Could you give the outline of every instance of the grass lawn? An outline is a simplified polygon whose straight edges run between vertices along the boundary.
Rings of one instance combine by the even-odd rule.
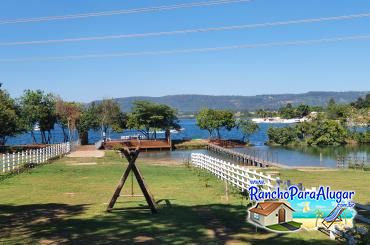
[[[52,163],[4,180],[0,182],[0,244],[128,244],[140,242],[150,244],[307,244],[337,244],[321,233],[303,231],[286,234],[272,233],[260,230],[256,234],[256,228],[246,223],[247,207],[241,206],[239,197],[231,195],[228,202],[224,196],[224,184],[213,177],[198,176],[199,171],[176,165],[164,165],[140,162],[138,164],[152,193],[160,204],[159,213],[152,216],[149,210],[141,208],[146,204],[143,198],[119,198],[115,208],[122,208],[106,214],[105,209],[126,164],[113,153],[109,152],[104,159],[87,159],[63,158]],[[128,184],[123,190],[127,195],[130,189]],[[135,194],[140,194],[137,186],[135,184]],[[209,187],[204,187],[207,179]]]
[[[280,224],[276,224],[272,225],[266,227],[272,230],[281,231],[291,231],[291,230],[284,226]],[[301,227],[302,223],[291,221],[284,224],[287,224],[295,228],[295,229],[299,229]]]
[[[313,187],[318,187],[321,185],[326,186],[330,186],[334,190],[352,190],[356,192],[354,197],[354,201],[363,204],[370,204],[370,171],[357,170],[345,169],[346,170],[340,169],[342,170],[318,170],[320,171],[312,170],[279,170],[280,174],[280,178],[284,180],[290,179],[295,184],[301,182],[304,186],[308,188]]]

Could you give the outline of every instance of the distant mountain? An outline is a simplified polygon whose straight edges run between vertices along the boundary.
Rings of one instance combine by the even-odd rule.
[[[364,91],[360,92],[351,91],[349,92],[310,92],[299,94],[275,94],[267,95],[245,96],[222,96],[200,95],[173,95],[158,97],[128,97],[115,99],[120,105],[123,111],[131,111],[132,103],[137,100],[144,100],[166,104],[175,108],[180,112],[195,112],[204,107],[219,109],[227,109],[235,111],[251,111],[262,108],[263,109],[277,109],[289,103],[296,105],[303,103],[309,105],[322,106],[326,105],[331,98],[334,98],[337,103],[349,103],[355,100],[359,97],[365,96],[368,92]]]

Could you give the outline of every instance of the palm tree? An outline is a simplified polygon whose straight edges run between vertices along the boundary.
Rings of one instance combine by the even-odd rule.
[[[319,218],[323,218],[323,212],[319,209],[318,208],[315,212],[316,218],[316,223],[315,225],[317,228],[318,224],[318,220]]]

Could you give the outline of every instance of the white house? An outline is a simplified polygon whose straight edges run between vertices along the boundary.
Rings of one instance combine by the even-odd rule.
[[[253,208],[249,209],[250,220],[261,225],[262,226],[266,226],[283,223],[292,221],[293,217],[293,214],[294,210],[287,203],[283,202],[260,202]]]

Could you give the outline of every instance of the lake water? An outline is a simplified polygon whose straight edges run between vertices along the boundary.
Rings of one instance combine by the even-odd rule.
[[[267,131],[269,127],[282,127],[287,124],[275,124],[261,123],[259,131],[252,135],[250,139],[254,147],[240,148],[234,150],[243,152],[290,166],[311,166],[336,167],[336,159],[339,155],[356,157],[366,159],[370,156],[370,145],[356,146],[322,147],[274,147],[263,145],[268,140]],[[194,119],[181,119],[180,124],[184,130],[178,133],[172,135],[172,139],[181,139],[185,138],[200,139],[208,138],[208,131],[199,129]],[[173,151],[171,152],[149,153],[140,155],[143,157],[164,158],[177,160],[187,158],[190,153],[195,151]],[[8,140],[8,144],[32,144],[32,139],[30,134],[23,134]],[[224,139],[241,139],[242,135],[239,130],[235,129],[230,131],[222,130],[221,134]],[[60,143],[63,139],[63,135],[60,127],[57,124],[52,133],[53,137],[53,143]],[[101,135],[100,131],[89,131],[89,143],[94,143],[100,139]],[[138,134],[135,131],[127,130],[122,133],[112,133],[108,136],[113,139],[119,139],[120,136],[127,135]],[[40,139],[39,132],[36,132],[36,137]],[[195,152],[204,152],[202,149]]]

